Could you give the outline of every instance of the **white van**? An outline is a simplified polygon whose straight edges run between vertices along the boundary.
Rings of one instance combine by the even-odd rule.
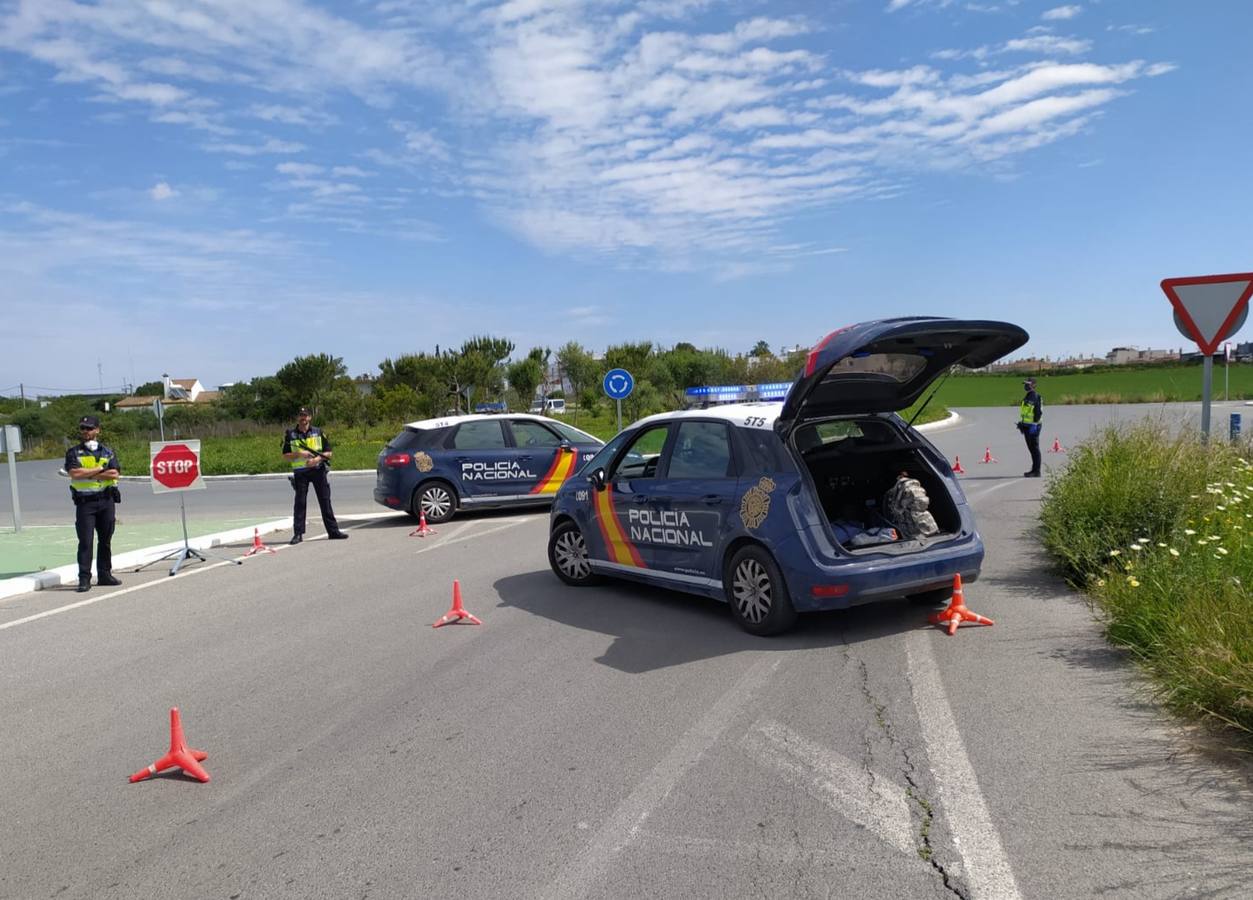
[[[543,400],[535,400],[530,408],[530,412],[535,414],[554,413],[563,414],[566,410],[564,398],[550,398]]]

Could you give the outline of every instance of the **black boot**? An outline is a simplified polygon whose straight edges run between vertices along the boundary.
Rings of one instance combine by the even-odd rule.
[[[117,586],[123,583],[111,573],[100,574],[97,579],[97,585]]]
[[[79,576],[76,592],[82,593],[88,591],[91,586],[91,581],[89,576]]]
[[[288,543],[291,545],[295,545],[301,543],[303,539],[303,535],[300,533],[295,533]]]

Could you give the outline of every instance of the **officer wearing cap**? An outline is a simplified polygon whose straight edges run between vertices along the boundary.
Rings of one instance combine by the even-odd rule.
[[[1042,414],[1042,400],[1036,389],[1035,378],[1026,378],[1023,383],[1025,395],[1020,405],[1020,414],[1017,426],[1023,435],[1031,458],[1031,469],[1024,473],[1024,477],[1041,477],[1041,467],[1040,437]]]
[[[97,581],[98,585],[118,585],[122,583],[112,575],[111,540],[115,527],[115,504],[121,500],[116,481],[120,475],[120,464],[113,450],[99,442],[100,422],[96,416],[84,416],[79,423],[80,442],[66,452],[64,467],[70,478],[71,495],[76,507],[78,581],[77,592],[87,592],[91,585],[91,570],[93,558],[93,532],[99,542],[96,557]]]
[[[292,479],[295,495],[293,518],[293,536],[289,543],[294,545],[302,542],[305,525],[308,488],[312,485],[318,500],[321,514],[329,539],[347,539],[350,535],[340,530],[331,506],[328,467],[332,454],[331,442],[321,429],[311,425],[311,409],[302,406],[298,412],[296,428],[286,429],[282,448],[283,456],[292,463]]]

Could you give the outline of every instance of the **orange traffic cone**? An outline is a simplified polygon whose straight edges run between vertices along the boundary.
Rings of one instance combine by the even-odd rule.
[[[1053,444],[1049,451],[1049,452],[1054,453],[1062,453],[1066,452],[1064,447],[1060,444],[1060,440],[1055,436]]]
[[[954,635],[961,621],[968,621],[986,625],[993,625],[994,621],[968,610],[964,603],[963,588],[960,574],[956,574],[954,578],[952,598],[948,607],[940,612],[931,614],[927,617],[930,623],[940,625],[947,622],[947,631],[950,636]]]
[[[261,540],[259,536],[259,530],[254,527],[254,539],[252,547],[243,556],[250,557],[264,552],[265,553],[276,554],[275,550],[265,545]]]
[[[129,781],[133,783],[146,779],[159,772],[176,767],[181,768],[185,774],[189,775],[203,783],[210,782],[210,776],[199,763],[208,757],[205,752],[188,747],[185,740],[178,707],[170,709],[171,729],[170,747],[167,754],[146,768],[130,776]]]
[[[449,611],[433,624],[434,628],[463,620],[475,625],[481,625],[482,621],[463,608],[459,581],[454,580],[452,605]]]
[[[985,464],[998,462],[998,460],[993,457],[990,450],[990,445],[985,448],[985,453],[983,458],[979,463]]]
[[[424,510],[420,510],[419,523],[418,527],[409,533],[409,536],[425,537],[431,534],[435,534],[436,530],[429,526],[427,523]]]
[[[965,470],[961,465],[959,456],[955,456],[955,461],[953,465],[952,470],[954,474],[965,474]]]

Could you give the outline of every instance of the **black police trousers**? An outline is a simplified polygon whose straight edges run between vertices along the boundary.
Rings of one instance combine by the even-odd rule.
[[[1031,460],[1031,472],[1038,475],[1041,471],[1040,429],[1034,429],[1028,428],[1023,430],[1024,437]]]
[[[331,504],[328,471],[324,465],[293,470],[293,483],[295,490],[295,498],[293,516],[293,532],[301,536],[305,530],[308,488],[312,486],[316,495],[325,529],[328,534],[339,533],[339,528]]]
[[[75,497],[76,513],[75,525],[78,539],[77,564],[80,578],[90,578],[93,558],[93,536],[98,537],[98,553],[96,559],[98,576],[109,576],[112,571],[111,541],[115,528],[115,504],[111,495],[106,492]]]

